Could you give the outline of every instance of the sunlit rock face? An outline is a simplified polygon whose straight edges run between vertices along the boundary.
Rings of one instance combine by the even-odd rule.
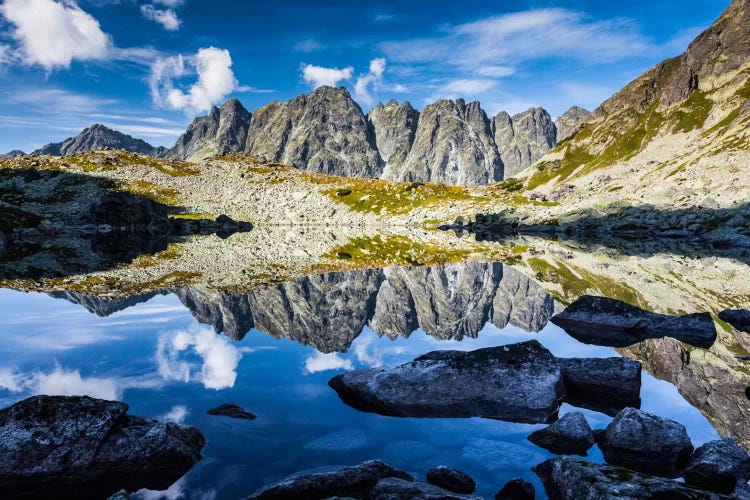
[[[530,166],[554,147],[557,141],[557,131],[551,117],[547,111],[539,107],[535,107],[518,114],[511,116],[506,112],[500,112],[492,119],[492,131],[496,145],[504,166],[504,177],[511,177]]]
[[[399,105],[394,99],[385,104],[379,104],[367,114],[368,123],[374,134],[376,145],[384,164],[383,178],[389,179],[393,177],[394,172],[398,172],[406,159],[414,141],[420,113],[412,107],[407,101]]]

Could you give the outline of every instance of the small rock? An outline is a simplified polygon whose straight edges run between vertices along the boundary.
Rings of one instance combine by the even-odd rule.
[[[553,424],[543,429],[534,432],[528,437],[529,441],[556,454],[574,454],[586,456],[587,452],[595,443],[593,433],[585,417],[581,413],[576,412],[566,414]]]
[[[693,455],[687,469],[684,473],[685,482],[696,487],[724,494],[729,494],[733,492],[738,483],[746,483],[750,478],[750,457],[746,451],[738,445],[734,439],[722,439],[706,443],[697,449]]]
[[[739,309],[737,310],[726,310],[719,313],[719,318],[728,323],[733,327],[738,330],[746,333],[750,333],[750,310]]]
[[[605,459],[609,463],[629,468],[640,472],[667,477],[678,477],[681,471],[688,463],[693,450],[692,444],[683,425],[674,421],[649,414],[633,408],[626,408],[618,414],[608,426],[599,444]]]
[[[404,500],[408,499],[419,500],[481,500],[480,497],[456,493],[431,484],[414,482],[397,478],[390,477],[379,480],[375,486],[369,493],[368,498],[372,500]]]
[[[499,492],[495,494],[495,500],[534,500],[536,496],[536,492],[534,486],[521,478],[515,478],[506,483],[505,485]]]
[[[368,498],[370,491],[382,478],[396,478],[408,481],[414,481],[413,477],[378,460],[372,460],[353,467],[345,467],[336,471],[306,475],[292,476],[276,484],[263,488],[249,497],[253,500],[323,499],[337,496],[342,497]]]
[[[455,493],[464,494],[470,494],[474,492],[476,488],[476,483],[467,473],[444,466],[439,465],[434,467],[427,472],[427,482],[431,484]]]
[[[221,405],[215,408],[208,410],[206,414],[217,416],[225,416],[230,418],[250,420],[254,420],[257,416],[250,412],[235,404],[230,402]]]

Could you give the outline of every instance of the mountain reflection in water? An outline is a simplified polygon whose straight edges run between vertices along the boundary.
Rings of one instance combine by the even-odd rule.
[[[564,307],[538,283],[515,268],[498,263],[469,263],[443,266],[352,271],[310,276],[244,293],[215,291],[197,287],[168,289],[122,298],[100,298],[69,292],[53,292],[50,296],[1,291],[0,302],[7,326],[0,352],[0,397],[5,405],[34,393],[85,394],[129,402],[132,413],[195,424],[209,438],[204,460],[171,488],[170,496],[236,498],[249,494],[259,486],[299,471],[326,468],[377,458],[421,476],[430,466],[440,463],[466,470],[481,484],[478,493],[491,497],[507,479],[520,475],[543,489],[529,468],[551,455],[525,440],[529,432],[539,426],[473,419],[390,419],[358,412],[341,403],[326,382],[342,370],[403,363],[432,350],[453,349],[467,350],[537,339],[558,357],[605,357],[625,355],[644,362],[643,409],[684,423],[696,445],[721,435],[736,437],[746,448],[750,442],[750,430],[742,423],[750,405],[744,389],[750,385],[746,367],[726,349],[728,332],[721,329],[717,343],[708,350],[688,347],[672,339],[649,340],[623,350],[580,344],[548,321]],[[252,423],[230,421],[204,415],[207,409],[230,400],[259,415]],[[582,410],[594,428],[606,426],[610,417],[589,410]],[[600,452],[594,447],[590,459],[601,461]],[[140,498],[153,498],[155,494],[142,491]],[[80,304],[96,317],[68,303]],[[212,326],[219,335],[197,322]],[[573,410],[566,404],[561,413]]]

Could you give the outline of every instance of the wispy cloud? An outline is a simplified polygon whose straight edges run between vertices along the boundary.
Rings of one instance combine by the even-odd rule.
[[[139,7],[144,18],[155,22],[162,25],[163,28],[169,31],[176,31],[180,29],[181,21],[177,15],[175,10],[170,8],[166,9],[155,8],[153,5],[146,4]]]
[[[356,98],[361,102],[368,105],[374,104],[374,99],[373,92],[380,88],[383,82],[383,77],[386,67],[386,60],[382,57],[371,60],[368,72],[360,75],[356,81],[354,89]]]

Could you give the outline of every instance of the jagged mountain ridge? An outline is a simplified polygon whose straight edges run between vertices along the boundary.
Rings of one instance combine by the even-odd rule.
[[[378,105],[365,115],[344,87],[323,87],[284,102],[274,101],[253,112],[247,112],[235,98],[220,107],[214,107],[206,117],[198,117],[165,155],[180,160],[197,161],[213,155],[233,152],[250,154],[269,161],[283,163],[314,172],[402,181],[429,181],[463,185],[479,185],[501,180],[507,176],[507,170],[514,174],[530,165],[557,143],[556,127],[548,113],[540,107],[512,116],[504,112],[501,127],[497,116],[490,121],[478,102],[467,103],[461,99],[441,99],[419,112],[407,102],[400,104],[394,100]],[[569,121],[585,120],[588,115],[569,113]]]
[[[616,93],[593,112],[591,119],[532,167],[523,172],[527,188],[572,208],[584,207],[622,198],[625,189],[630,199],[659,206],[727,206],[749,199],[750,189],[746,181],[750,162],[750,47],[750,0],[734,0],[713,25],[699,35],[682,55],[659,63]],[[564,131],[574,130],[565,124]]]
[[[34,155],[67,156],[86,151],[95,150],[116,149],[145,154],[156,157],[162,156],[167,148],[152,146],[146,142],[99,124],[95,124],[83,130],[78,136],[69,138],[61,142],[48,144],[30,154]]]
[[[408,336],[419,327],[429,335],[441,340],[475,338],[488,321],[501,329],[510,324],[528,331],[539,331],[546,325],[554,310],[554,302],[550,294],[519,271],[499,263],[449,264],[443,267],[392,268],[381,270],[348,271],[305,277],[270,287],[246,293],[215,292],[198,287],[190,287],[149,293],[126,298],[99,298],[68,292],[50,294],[80,305],[102,317],[147,300],[158,294],[174,293],[199,322],[211,325],[219,333],[223,333],[234,340],[241,340],[250,329],[255,328],[276,338],[288,338],[304,345],[311,345],[322,352],[345,352],[367,324],[379,334],[391,337]]]

